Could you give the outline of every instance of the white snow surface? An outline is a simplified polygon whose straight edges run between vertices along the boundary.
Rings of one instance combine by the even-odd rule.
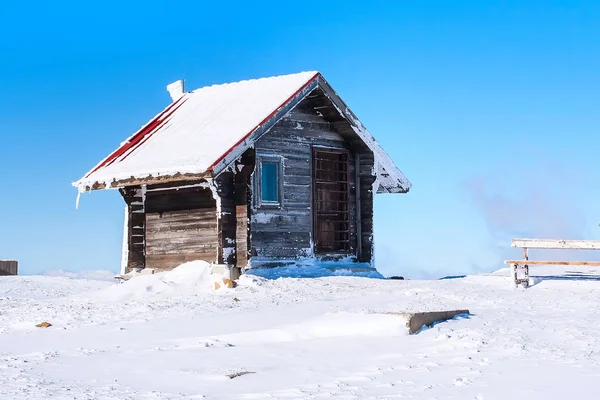
[[[204,87],[185,94],[178,100],[180,107],[171,116],[163,120],[164,124],[156,130],[152,136],[132,151],[127,152],[110,165],[103,167],[74,183],[80,189],[98,182],[109,183],[114,179],[143,178],[151,175],[155,177],[180,173],[204,173],[216,161],[246,135],[253,131],[263,120],[276,110],[306,83],[316,75],[316,71],[293,74]],[[134,133],[125,143],[133,139]]]
[[[111,271],[105,270],[84,270],[76,272],[59,269],[55,270],[48,270],[42,273],[43,275],[57,277],[63,277],[77,279],[86,279],[97,280],[114,281],[115,273]]]
[[[508,269],[492,274],[433,281],[388,280],[353,277],[291,278],[267,279],[245,274],[236,289],[212,290],[206,270],[200,265],[188,265],[171,273],[142,277],[120,284],[103,281],[45,276],[0,277],[0,399],[484,399],[597,399],[597,383],[600,376],[600,268],[532,267],[534,285],[528,289],[512,289]],[[468,307],[472,314],[426,328],[416,335],[407,335],[402,317],[383,313],[393,311],[425,311]],[[49,328],[36,328],[34,324],[44,321],[54,324]],[[227,375],[250,372],[230,379]]]

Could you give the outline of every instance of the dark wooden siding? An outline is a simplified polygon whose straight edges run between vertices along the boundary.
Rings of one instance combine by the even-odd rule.
[[[202,260],[215,263],[217,252],[217,228],[216,207],[198,209],[160,212],[146,214],[146,267],[158,269],[171,269],[184,262],[195,260]]]
[[[206,182],[192,182],[182,182],[175,186],[173,184],[169,185],[158,185],[148,186],[146,192],[145,209],[146,213],[152,213],[168,211],[189,210],[203,208],[216,208],[216,202],[211,191]]]
[[[248,265],[249,255],[249,209],[251,201],[251,176],[254,170],[255,164],[255,153],[254,149],[248,149],[242,156],[234,167],[237,172],[234,177],[235,215],[236,226],[235,227],[235,244],[236,248],[235,261],[235,265],[239,268],[243,268]]]
[[[258,258],[251,263],[258,266],[259,260],[293,258],[313,256],[312,189],[312,147],[320,147],[334,149],[347,149],[348,145],[342,137],[333,131],[329,123],[313,108],[300,104],[280,121],[267,133],[258,140],[255,145],[257,163],[261,155],[280,155],[283,163],[283,203],[281,208],[258,207],[255,198],[252,202],[251,217],[251,255]],[[354,255],[356,240],[355,166],[353,152],[349,151],[350,183],[350,216],[351,248],[347,255]],[[253,175],[254,196],[258,195],[255,184],[257,177]]]
[[[128,220],[127,233],[127,271],[136,268],[145,268],[145,243],[144,239],[145,231],[145,212],[144,208],[145,200],[145,188],[133,186],[119,190],[127,205]]]
[[[360,202],[360,219],[361,223],[360,228],[362,242],[361,243],[361,251],[359,257],[359,261],[364,262],[371,262],[373,254],[374,233],[373,228],[373,184],[375,180],[374,169],[374,158],[373,153],[369,153],[365,152],[360,154],[359,159],[359,170]]]
[[[218,216],[218,247],[217,262],[220,264],[235,265],[236,261],[236,221],[235,188],[234,173],[227,171],[215,178],[216,190],[220,200],[220,212]]]

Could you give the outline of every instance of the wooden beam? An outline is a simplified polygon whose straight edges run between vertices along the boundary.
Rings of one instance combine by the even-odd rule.
[[[360,192],[361,194],[360,185],[360,154],[355,152],[355,208],[356,240],[356,255],[357,259],[361,260],[362,250],[362,229],[361,225],[362,221],[361,214],[361,199]]]
[[[132,177],[127,179],[114,180],[109,184],[97,182],[90,186],[86,186],[86,191],[107,189],[114,188],[120,188],[129,186],[133,186],[145,184],[147,185],[172,182],[191,180],[212,178],[212,171],[207,171],[202,173],[178,173],[171,175],[158,176],[156,177],[150,175],[144,178],[136,178]]]
[[[511,247],[524,248],[553,249],[561,249],[600,250],[600,240],[569,240],[547,239],[536,239],[516,238],[512,240]]]
[[[576,261],[556,261],[522,260],[507,260],[503,263],[511,265],[564,265],[577,266],[600,266],[600,262]]]

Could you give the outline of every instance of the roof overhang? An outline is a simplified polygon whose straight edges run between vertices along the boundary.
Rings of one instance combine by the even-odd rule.
[[[116,150],[103,160],[82,178],[72,184],[81,191],[112,189],[145,184],[155,184],[200,179],[210,179],[233,167],[234,162],[261,137],[271,129],[279,120],[313,92],[318,89],[325,95],[329,102],[331,110],[341,117],[336,123],[345,123],[345,129],[351,129],[373,153],[375,158],[376,193],[407,193],[412,185],[374,138],[331,87],[321,74],[316,71],[302,86],[224,153],[217,158],[209,167],[202,170],[196,170],[193,165],[174,171],[165,171],[161,173],[151,173],[137,172],[128,177],[121,176],[102,180],[90,180],[89,177],[96,171],[135,151],[138,145],[145,142],[155,131],[169,123],[169,119],[193,93],[187,93],[172,103],[129,138]]]
[[[332,106],[352,130],[374,154],[377,179],[375,183],[377,193],[407,193],[413,185],[396,166],[389,156],[349,108],[331,87],[319,72],[315,77],[311,80],[283,105],[275,111],[256,129],[247,135],[211,166],[214,176],[218,175],[225,170],[231,168],[232,164],[248,149],[254,146],[255,142],[266,133],[285,115],[316,90],[320,89],[329,100]]]
[[[140,178],[132,177],[125,179],[115,179],[109,182],[96,182],[90,185],[83,186],[82,191],[87,191],[109,189],[116,189],[131,186],[147,185],[183,181],[206,179],[209,179],[213,177],[212,171],[206,171],[202,173],[178,173],[166,175],[162,175],[154,176],[151,174],[145,177]],[[79,187],[75,181],[72,186]]]

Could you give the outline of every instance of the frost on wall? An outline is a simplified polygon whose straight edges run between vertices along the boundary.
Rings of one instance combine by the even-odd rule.
[[[223,250],[223,258],[224,260],[228,260],[230,257],[234,255],[236,251],[236,247],[235,246],[233,247],[224,247]]]
[[[273,221],[273,219],[277,216],[272,213],[256,213],[252,215],[251,220],[252,223],[263,224],[267,224]]]

